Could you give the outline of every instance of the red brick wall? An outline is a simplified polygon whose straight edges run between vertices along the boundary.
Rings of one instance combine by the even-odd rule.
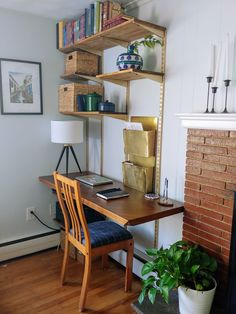
[[[208,252],[216,257],[219,263],[218,280],[222,288],[227,280],[227,273],[229,260],[232,216],[233,210],[233,190],[236,190],[236,132],[226,131],[188,129],[186,169],[185,192],[185,208],[183,230],[183,239],[199,244],[205,248]]]

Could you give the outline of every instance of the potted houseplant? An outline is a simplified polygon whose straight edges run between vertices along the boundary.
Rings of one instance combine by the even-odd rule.
[[[147,276],[143,281],[142,291],[139,297],[139,302],[142,303],[146,295],[153,304],[157,293],[160,293],[166,302],[168,303],[169,293],[172,289],[178,288],[179,302],[179,310],[181,314],[209,314],[213,300],[216,287],[216,282],[213,276],[217,268],[217,264],[216,260],[205,252],[197,245],[191,245],[184,241],[178,241],[166,249],[146,249],[147,254],[154,259],[146,263],[145,263],[142,269],[142,276]]]
[[[158,44],[162,45],[161,41],[155,36],[151,35],[148,36],[146,36],[143,40],[133,42],[128,45],[127,52],[119,55],[116,62],[117,65],[119,70],[126,70],[130,68],[141,70],[143,66],[143,60],[141,56],[139,54],[138,47],[142,46],[150,48],[153,48]]]

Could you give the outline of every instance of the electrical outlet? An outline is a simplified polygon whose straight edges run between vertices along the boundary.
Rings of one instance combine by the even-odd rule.
[[[35,217],[31,214],[32,210],[34,212],[36,212],[36,208],[34,207],[30,207],[26,209],[26,221],[29,221],[35,219]]]
[[[56,210],[54,206],[50,203],[49,206],[49,213],[52,218],[55,218],[56,214]]]

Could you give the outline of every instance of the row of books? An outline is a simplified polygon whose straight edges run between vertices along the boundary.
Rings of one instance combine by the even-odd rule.
[[[70,21],[59,21],[57,24],[57,48],[61,48],[72,45],[80,40],[95,34],[101,31],[109,28],[115,25],[122,23],[123,21],[120,15],[122,14],[122,9],[121,5],[117,2],[109,1],[95,1],[94,3],[90,4],[89,8],[86,8],[84,13],[78,19]]]

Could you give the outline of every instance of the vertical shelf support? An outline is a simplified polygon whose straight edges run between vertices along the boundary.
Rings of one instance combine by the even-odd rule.
[[[158,126],[157,135],[156,156],[156,164],[155,183],[156,193],[160,194],[161,176],[161,164],[162,142],[163,124],[164,102],[165,81],[165,77],[163,77],[163,81],[160,85],[160,90],[159,109],[159,113]],[[164,31],[164,34],[162,40],[162,47],[161,66],[161,72],[165,74],[166,54],[166,31]],[[159,220],[155,220],[154,233],[154,248],[158,248],[158,240],[159,224]]]

